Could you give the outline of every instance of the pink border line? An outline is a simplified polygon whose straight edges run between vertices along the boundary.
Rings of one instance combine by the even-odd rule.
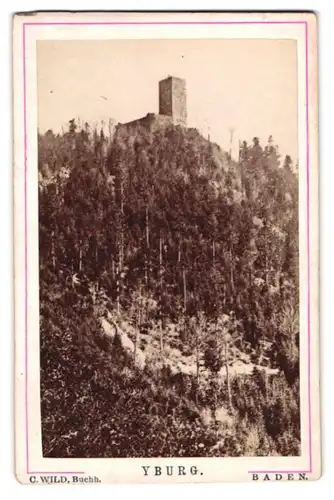
[[[100,26],[111,25],[115,26],[124,25],[256,25],[262,24],[277,25],[304,25],[305,29],[306,83],[306,151],[307,207],[307,305],[308,345],[308,359],[307,363],[308,367],[307,373],[308,379],[308,425],[309,447],[309,466],[308,470],[258,470],[248,471],[248,473],[266,474],[273,473],[312,473],[312,439],[311,416],[311,375],[310,334],[310,221],[309,156],[309,89],[308,78],[309,74],[308,55],[308,26],[307,21],[220,21],[158,22],[137,22],[33,22],[23,23],[23,95],[24,143],[24,203],[25,207],[24,216],[24,226],[25,248],[24,256],[25,266],[25,423],[26,445],[26,468],[27,474],[85,474],[85,472],[61,472],[29,471],[29,435],[28,431],[29,427],[28,414],[28,249],[27,238],[28,234],[27,229],[27,106],[26,89],[27,85],[26,72],[26,26],[52,26],[56,25],[73,26]]]

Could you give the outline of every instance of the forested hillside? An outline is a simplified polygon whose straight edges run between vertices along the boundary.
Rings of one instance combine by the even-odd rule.
[[[235,162],[216,145],[204,139],[196,130],[177,127],[162,128],[152,133],[141,127],[131,136],[123,130],[109,137],[87,125],[81,128],[71,119],[67,132],[57,135],[51,131],[39,136],[39,185],[41,337],[41,381],[43,444],[44,456],[56,457],[299,455],[299,393],[298,177],[289,155],[282,162],[272,138],[263,146],[256,137],[251,144],[241,144],[239,161]]]

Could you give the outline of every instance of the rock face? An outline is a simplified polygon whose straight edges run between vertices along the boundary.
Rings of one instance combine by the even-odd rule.
[[[147,365],[161,363],[159,352],[159,341],[154,336],[152,331],[149,344],[144,349],[140,348],[140,339],[141,335],[131,326],[127,323],[123,322],[116,324],[109,312],[107,318],[101,318],[101,324],[105,334],[110,338],[113,339],[117,333],[123,348],[130,356],[135,357],[135,364],[142,369]],[[182,373],[186,375],[196,376],[197,369],[195,355],[193,354],[186,357],[179,350],[166,345],[164,351],[163,365],[168,366],[172,374]],[[262,370],[268,375],[273,375],[277,374],[278,370],[251,363],[249,359],[245,360],[236,359],[232,366],[229,367],[229,372],[231,376],[240,375],[251,375],[255,368]],[[201,359],[200,366],[202,378],[208,378],[208,371],[204,370],[203,361]],[[223,380],[226,375],[224,365],[219,372],[219,377]],[[138,335],[137,342],[137,346],[135,349],[135,344],[130,337],[134,338]]]
[[[119,337],[123,349],[131,355],[134,356],[135,350],[135,345],[126,333],[115,324],[112,320],[108,321],[107,319],[103,318],[101,320],[101,324],[104,331],[107,336],[113,339],[117,333]],[[141,350],[137,349],[136,352],[136,357],[135,362],[137,366],[143,369],[146,363],[144,354]]]

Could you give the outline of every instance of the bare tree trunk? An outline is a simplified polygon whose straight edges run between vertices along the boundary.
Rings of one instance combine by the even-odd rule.
[[[135,325],[135,332],[134,353],[134,361],[136,361],[136,357],[138,345],[140,330],[141,325],[143,318],[142,319],[143,307],[142,286],[140,283],[139,288],[139,302],[137,310]]]
[[[229,355],[228,342],[226,338],[225,339],[225,365],[226,379],[227,391],[228,405],[230,409],[232,404],[231,401],[231,392],[229,374],[229,367],[228,363],[229,361]]]
[[[162,319],[160,317],[159,327],[160,333],[159,338],[160,336],[160,352],[161,362],[163,359],[163,353],[164,349],[163,336]]]
[[[147,204],[145,213],[146,227],[146,243],[147,249],[148,249],[150,245],[149,240],[149,213],[148,206]]]
[[[123,269],[124,259],[124,223],[123,218],[124,214],[123,189],[123,179],[121,179],[120,186],[120,210],[121,214],[120,235],[119,256],[119,271],[120,273]]]
[[[56,269],[56,265],[55,248],[54,239],[55,235],[54,231],[52,231],[51,236],[51,251],[52,265],[54,272]]]
[[[138,343],[139,331],[139,313],[140,315],[139,309],[137,315],[135,322],[135,333],[134,350],[134,364],[136,361],[137,347]]]
[[[184,310],[184,315],[186,315],[187,307],[187,296],[186,279],[186,272],[184,268],[183,270],[183,292]]]
[[[79,241],[79,247],[80,245],[79,250],[79,272],[81,272],[82,268],[82,240]]]
[[[163,280],[163,270],[162,265],[163,267],[162,246],[162,239],[160,234],[159,241],[159,268],[160,300],[160,326],[159,324],[160,332],[160,349],[161,361],[163,357],[163,351],[164,347],[163,342],[163,335],[162,320],[163,308],[162,310]]]
[[[118,315],[120,312],[120,274],[118,266],[116,266],[116,309]]]
[[[211,412],[213,421],[216,427],[217,423],[217,413],[216,415],[217,407],[217,376],[218,375],[213,372],[211,372],[210,385],[211,385],[212,397]]]
[[[122,222],[121,237],[120,250],[119,261],[119,265],[120,273],[123,269],[124,263],[124,235],[123,228],[123,224]]]
[[[148,276],[149,258],[148,253],[149,255],[150,243],[149,224],[149,212],[148,205],[146,206],[145,215],[145,220],[146,240],[145,263],[145,271],[144,269],[145,275],[145,283],[147,287],[148,285]]]
[[[234,285],[234,279],[233,262],[232,258],[233,252],[232,254],[232,249],[230,246],[230,273],[231,289],[234,295],[235,288]]]
[[[184,337],[186,340],[187,336],[186,328],[187,326],[187,296],[186,277],[186,272],[184,268],[183,269],[182,275],[183,281],[183,331]]]
[[[144,276],[146,288],[148,285],[148,268],[147,257],[145,254],[145,259],[144,272]]]
[[[123,202],[123,185],[122,172],[120,172],[120,231],[119,229],[120,234],[117,247],[118,255],[117,254],[118,260],[116,267],[116,289],[117,287],[116,296],[116,304],[117,314],[121,313],[120,312],[120,304],[121,284],[122,276],[121,276],[123,268],[124,248],[124,236],[123,215],[124,211]]]
[[[163,242],[161,236],[159,238],[159,271],[160,289],[160,295],[162,295],[162,291],[163,283],[162,279],[163,273],[162,264],[163,266],[162,250],[162,246]]]
[[[198,403],[198,395],[200,383],[200,354],[199,337],[197,333],[196,344],[196,403]]]

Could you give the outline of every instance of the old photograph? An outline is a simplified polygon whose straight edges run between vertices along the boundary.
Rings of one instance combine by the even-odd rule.
[[[41,41],[37,45],[38,125],[41,409],[44,457],[183,457],[293,456],[300,454],[299,374],[299,348],[297,62],[296,43],[292,40],[118,40],[109,41]]]
[[[312,14],[164,14],[51,13],[17,17],[14,33],[15,127],[15,371],[16,464],[19,480],[25,484],[128,483],[312,480],[320,476],[320,434],[318,360],[318,204],[316,20]]]

